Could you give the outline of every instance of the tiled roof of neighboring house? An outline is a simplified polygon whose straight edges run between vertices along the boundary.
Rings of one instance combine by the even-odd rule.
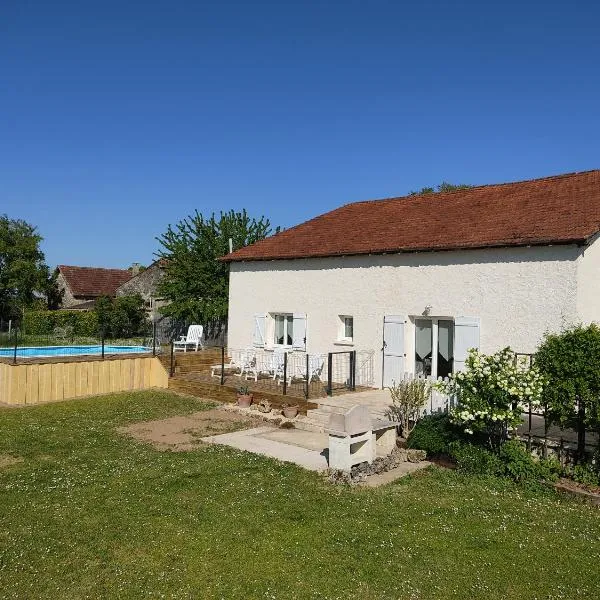
[[[59,265],[58,269],[63,276],[73,296],[96,297],[103,295],[114,296],[118,287],[131,278],[131,274],[128,270],[118,269],[113,269]]]
[[[346,205],[223,257],[224,261],[262,260],[396,252],[405,252],[569,243],[583,243],[600,230],[600,169],[520,182],[481,186],[458,191],[358,202]]]

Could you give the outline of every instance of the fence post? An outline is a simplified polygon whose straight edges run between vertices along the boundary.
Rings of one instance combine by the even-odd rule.
[[[156,320],[153,320],[153,331],[152,335],[153,339],[153,356],[156,356],[156,337],[157,327]]]
[[[174,358],[174,343],[172,339],[171,343],[170,354],[170,377],[173,377],[175,369]]]
[[[330,351],[328,354],[328,366],[327,385],[327,389],[326,391],[328,396],[332,396],[332,371],[333,355]]]
[[[287,375],[288,357],[288,353],[284,352],[283,376],[283,395],[287,395]]]
[[[221,345],[221,366],[220,385],[223,386],[224,384],[224,377],[225,357],[225,347]]]
[[[13,364],[17,364],[17,358],[18,338],[18,330],[15,326],[14,331],[14,347]]]
[[[309,355],[307,352],[306,357],[306,381],[305,394],[305,398],[307,399],[309,398],[310,376]]]
[[[105,332],[106,331],[102,330],[101,341],[101,356],[103,360],[105,357]]]
[[[578,400],[577,431],[577,448],[578,462],[585,462],[585,441],[586,437],[585,424],[585,403],[583,399],[579,397]]]

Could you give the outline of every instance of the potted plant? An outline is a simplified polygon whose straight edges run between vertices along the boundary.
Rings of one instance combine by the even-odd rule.
[[[296,417],[298,413],[298,405],[290,405],[286,403],[282,404],[282,409],[283,415],[287,418],[291,418],[289,419]]]
[[[244,385],[238,388],[237,393],[237,402],[238,406],[246,408],[250,407],[252,403],[253,398],[253,394],[250,394],[248,386]]]

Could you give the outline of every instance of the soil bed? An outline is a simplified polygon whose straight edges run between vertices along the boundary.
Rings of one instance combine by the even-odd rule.
[[[159,450],[182,451],[196,450],[202,443],[200,438],[258,426],[258,420],[218,408],[215,408],[190,414],[185,416],[178,416],[160,420],[141,422],[117,429],[120,433],[132,436],[136,439],[151,444]]]

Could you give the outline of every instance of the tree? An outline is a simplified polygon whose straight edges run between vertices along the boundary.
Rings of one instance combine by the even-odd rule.
[[[160,309],[166,315],[181,321],[201,323],[206,327],[223,323],[228,315],[229,264],[217,260],[229,252],[229,238],[235,250],[263,239],[272,233],[270,220],[263,216],[258,219],[250,217],[245,210],[238,212],[231,211],[205,217],[197,211],[173,226],[169,225],[167,231],[157,239],[161,247],[157,253],[158,257],[164,261],[164,276],[159,287],[159,294],[169,303]]]
[[[19,317],[23,309],[32,305],[38,299],[45,296],[51,279],[44,255],[40,248],[42,238],[35,227],[23,220],[10,219],[5,215],[0,215],[0,318],[7,319]]]
[[[409,196],[448,192],[468,189],[474,187],[474,186],[467,184],[452,184],[447,182],[443,182],[435,187],[424,187],[418,191],[413,191],[409,192]]]
[[[99,330],[98,335],[115,338],[128,338],[147,333],[148,320],[143,298],[138,294],[133,295],[121,296],[114,299],[107,296],[102,296],[97,299],[94,306]]]
[[[557,334],[547,334],[536,355],[535,364],[546,379],[542,400],[546,410],[546,416],[549,421],[562,427],[569,426],[575,427],[578,432],[578,455],[582,459],[585,451],[585,425],[600,432],[600,328],[596,323],[588,326],[576,326]]]

